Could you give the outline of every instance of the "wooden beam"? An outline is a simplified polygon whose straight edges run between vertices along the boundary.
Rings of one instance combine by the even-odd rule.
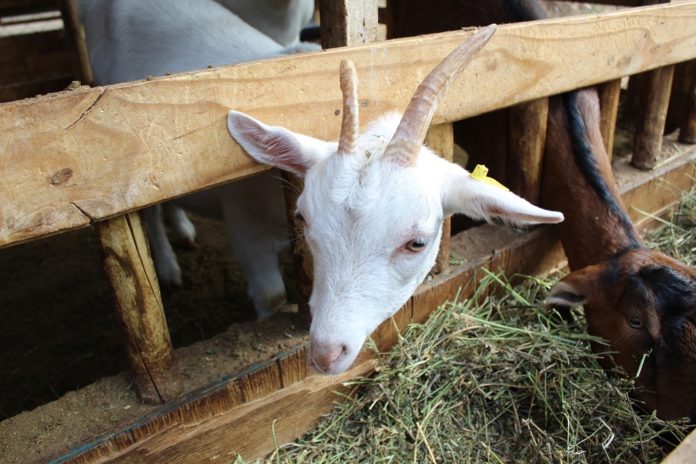
[[[320,21],[322,44],[324,49],[375,42],[377,36],[378,14],[378,0],[319,0]]]
[[[691,464],[694,460],[694,456],[696,456],[696,430],[693,430],[682,442],[679,446],[672,451],[660,464]]]
[[[226,110],[233,108],[250,113],[264,121],[324,139],[336,139],[341,120],[335,113],[341,102],[337,71],[340,59],[350,58],[358,65],[363,125],[388,109],[403,109],[419,81],[450,51],[470,35],[472,31],[456,31],[201,71],[101,88],[95,88],[0,105],[0,165],[3,171],[0,187],[0,247],[78,227],[266,169],[252,161],[228,135],[225,124]],[[502,25],[487,47],[472,61],[438,109],[433,124],[450,122],[499,108],[688,59],[696,56],[696,2],[628,10],[596,17],[571,17],[534,23]],[[50,182],[52,175],[70,168],[74,176],[59,187]]]
[[[137,393],[140,398],[147,403],[160,403],[174,399],[181,393],[181,385],[165,317],[155,270],[148,249],[147,241],[138,213],[131,213],[96,224],[102,250],[104,267],[114,292],[118,316],[123,329],[126,349]]]
[[[696,143],[696,60],[685,63],[685,73],[684,79],[689,86],[685,96],[683,120],[680,128],[679,141],[683,143],[687,143],[691,144]]]
[[[92,85],[94,80],[87,47],[85,30],[79,19],[78,9],[76,0],[61,0],[61,10],[64,27],[67,32],[68,41],[73,52],[74,73],[75,77],[85,85]]]
[[[600,129],[606,152],[610,162],[612,161],[616,124],[617,120],[621,87],[621,79],[617,79],[603,83],[598,86],[598,92],[600,103],[601,116],[600,125]]]
[[[319,6],[322,18],[321,25],[322,46],[326,49],[341,46],[361,44],[375,40],[377,15],[376,17],[377,6],[374,0],[362,0],[357,4],[353,1],[337,1],[321,0]],[[304,187],[302,180],[294,175],[284,172],[283,177],[286,181],[284,192],[289,224],[293,262],[299,292],[298,311],[303,322],[309,327],[311,316],[308,302],[312,291],[313,260],[308,246],[304,237],[304,224],[295,217],[296,201]]]
[[[546,135],[546,131],[548,116],[548,98],[542,98],[519,105],[510,109],[510,132],[507,162],[507,186],[515,193],[525,198],[532,203],[538,203],[541,191],[541,176]]]
[[[453,128],[451,124],[445,124],[437,126],[431,126],[426,134],[424,143],[438,154],[448,161],[453,161],[454,147]],[[449,271],[450,267],[450,246],[451,224],[451,217],[446,217],[443,223],[440,247],[433,272],[438,273],[445,273]]]
[[[649,72],[644,76],[643,91],[641,98],[642,105],[638,116],[634,141],[634,149],[632,159],[632,165],[640,169],[652,169],[655,165],[658,155],[661,151],[662,142],[674,70],[674,65],[669,65]]]

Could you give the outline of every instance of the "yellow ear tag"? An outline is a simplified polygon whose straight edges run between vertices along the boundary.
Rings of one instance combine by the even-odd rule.
[[[476,166],[471,174],[471,178],[492,185],[496,187],[504,190],[509,191],[509,189],[499,182],[492,178],[487,176],[488,168],[484,165],[480,164]]]

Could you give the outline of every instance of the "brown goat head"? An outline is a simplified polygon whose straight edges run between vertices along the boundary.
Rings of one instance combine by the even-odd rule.
[[[688,414],[692,419],[696,418],[696,271],[660,253],[640,247],[626,251],[612,259],[574,271],[563,279],[551,290],[547,302],[559,306],[584,305],[589,332],[608,340],[610,347],[593,343],[593,350],[606,354],[600,359],[604,369],[610,369],[615,365],[621,367],[629,377],[636,377],[636,397],[648,411],[657,410],[661,418],[672,419]]]

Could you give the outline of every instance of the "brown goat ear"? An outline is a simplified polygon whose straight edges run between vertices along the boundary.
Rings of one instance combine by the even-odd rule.
[[[599,284],[602,266],[596,265],[583,268],[569,274],[552,287],[545,301],[545,305],[552,306],[569,307],[586,303],[594,295],[600,290],[597,287]]]

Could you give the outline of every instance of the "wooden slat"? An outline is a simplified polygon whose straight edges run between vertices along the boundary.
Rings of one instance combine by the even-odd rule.
[[[12,85],[26,81],[47,80],[72,76],[71,61],[71,55],[64,30],[52,30],[30,34],[0,37],[0,84],[0,88]]]
[[[445,159],[453,162],[454,150],[454,142],[453,127],[450,123],[437,126],[431,126],[426,134],[425,141],[425,145],[429,147]],[[442,229],[442,236],[439,250],[435,266],[433,270],[436,273],[445,273],[449,271],[450,251],[451,217],[447,217],[443,222]]]
[[[123,329],[125,344],[137,394],[141,400],[151,404],[155,404],[172,400],[181,393],[181,384],[169,332],[167,326],[155,270],[148,249],[147,241],[138,213],[129,214],[98,223],[97,231],[102,249],[104,268],[114,291],[118,316]]]
[[[235,178],[243,177],[265,169],[247,158],[227,134],[225,118],[228,107],[245,111],[268,122],[326,139],[335,139],[340,122],[334,111],[341,106],[337,72],[340,59],[349,58],[356,62],[361,80],[361,107],[364,124],[386,110],[404,107],[414,88],[429,70],[471,33],[464,30],[425,37],[409,38],[352,48],[228,67],[0,105],[0,165],[4,173],[0,185],[0,246],[70,229]],[[528,24],[503,26],[457,81],[434,117],[434,124],[449,122],[498,108],[691,58],[696,54],[696,1],[665,6],[633,9],[600,17],[573,17]],[[48,182],[52,175],[68,167],[75,173],[71,181],[58,188]]]
[[[684,65],[685,71],[684,79],[689,87],[686,88],[685,97],[683,119],[680,129],[679,141],[683,143],[696,143],[696,60],[692,60]]]
[[[611,163],[613,156],[613,151],[616,123],[618,114],[619,102],[621,87],[621,79],[616,79],[605,83],[598,86],[598,91],[600,102],[601,117],[600,126],[601,133],[607,155]]]
[[[508,174],[507,179],[508,186],[512,191],[533,203],[538,203],[541,191],[541,176],[546,134],[546,129],[548,117],[548,98],[543,98],[516,106],[510,110],[510,143],[506,170]]]
[[[654,70],[644,75],[643,92],[641,99],[642,104],[638,116],[634,141],[634,150],[631,163],[636,167],[642,169],[652,169],[655,165],[658,155],[661,151],[662,142],[674,70],[674,65],[668,65]]]

